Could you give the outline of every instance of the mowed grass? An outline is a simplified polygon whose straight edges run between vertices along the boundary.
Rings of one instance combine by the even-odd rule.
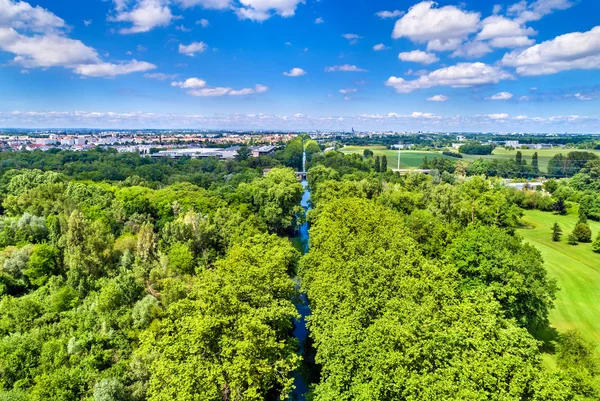
[[[550,312],[550,324],[560,332],[572,329],[576,329],[586,338],[595,342],[600,346],[600,254],[593,253],[591,244],[581,244],[574,246],[567,244],[567,237],[572,231],[578,220],[577,210],[571,210],[568,216],[559,216],[552,213],[532,210],[525,212],[524,223],[532,227],[518,230],[525,240],[535,246],[542,254],[549,276],[557,279],[560,290],[555,301],[555,309]],[[563,232],[563,237],[559,243],[551,241],[551,230],[555,221],[559,224]],[[589,221],[594,240],[600,229],[600,223]]]
[[[530,166],[532,157],[535,152],[538,152],[539,167],[542,172],[547,172],[548,163],[552,157],[560,153],[565,155],[570,152],[577,150],[575,149],[564,149],[558,148],[533,150],[535,149],[513,150],[508,150],[499,147],[494,150],[492,155],[484,156],[463,154],[463,159],[453,158],[447,156],[443,156],[441,152],[411,151],[407,150],[401,151],[401,168],[420,168],[424,157],[431,159],[435,157],[442,157],[454,160],[463,160],[471,162],[481,158],[486,159],[495,159],[504,160],[515,159],[517,151],[521,151],[524,159]],[[388,165],[392,168],[397,168],[398,150],[389,150],[382,146],[347,146],[340,150],[344,153],[356,153],[362,155],[364,150],[368,148],[372,150],[376,156],[381,156],[386,155],[388,159]],[[596,154],[600,157],[600,150],[584,150]]]
[[[421,167],[424,157],[428,157],[429,161],[436,157],[442,157],[454,160],[459,160],[461,159],[445,156],[440,152],[414,151],[406,150],[402,150],[400,155],[401,169],[417,169]],[[398,158],[398,150],[389,150],[384,146],[346,146],[339,150],[343,153],[350,154],[354,153],[362,155],[365,149],[371,149],[375,156],[387,156],[388,167],[393,169],[397,168]]]
[[[502,160],[515,159],[517,151],[521,152],[528,165],[531,165],[531,159],[534,153],[538,152],[539,165],[540,171],[547,172],[548,162],[557,154],[561,154],[565,155],[573,151],[579,151],[576,149],[563,149],[559,148],[547,149],[527,149],[507,150],[498,146],[493,152],[492,155],[486,156],[468,155],[462,154],[465,161],[473,161],[480,158],[489,159],[497,159]],[[596,150],[584,150],[588,152],[594,153],[600,157],[600,151]]]

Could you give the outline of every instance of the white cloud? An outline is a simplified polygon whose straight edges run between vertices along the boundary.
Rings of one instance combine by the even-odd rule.
[[[487,18],[482,21],[482,30],[477,34],[476,39],[479,40],[486,40],[499,37],[530,36],[538,34],[534,29],[521,26],[518,22],[501,16],[494,15]]]
[[[493,51],[486,43],[477,41],[469,42],[462,45],[455,51],[453,53],[450,57],[473,58],[479,58]]]
[[[171,83],[171,87],[178,87],[182,89],[188,89],[187,94],[198,97],[214,97],[227,95],[232,96],[241,96],[253,94],[260,94],[268,91],[269,87],[264,85],[258,84],[253,88],[245,88],[237,90],[227,87],[214,87],[208,86],[205,80],[193,77],[186,80],[178,82],[176,81]]]
[[[344,94],[356,93],[357,91],[357,89],[353,88],[349,88],[347,89],[341,89],[340,88],[339,93]]]
[[[93,77],[114,77],[114,76],[127,74],[135,72],[142,72],[151,70],[156,68],[156,66],[147,62],[133,60],[128,62],[119,64],[108,63],[88,64],[80,65],[75,67],[75,72],[82,75]]]
[[[144,73],[144,78],[150,79],[154,79],[162,81],[167,80],[172,80],[176,78],[178,74],[174,74],[154,73],[146,73],[145,75]]]
[[[520,22],[501,16],[494,15],[487,18],[482,21],[482,29],[477,35],[475,39],[479,41],[489,40],[489,45],[498,48],[507,48],[527,46],[531,45],[536,42],[528,36],[538,35],[534,29],[522,26]]]
[[[395,10],[391,11],[380,11],[375,14],[377,16],[383,19],[388,19],[400,17],[405,14],[403,13],[405,12],[398,10]]]
[[[33,7],[28,3],[22,1],[16,2],[12,0],[0,0],[0,27],[13,28],[20,30],[27,30],[35,32],[49,32],[66,27],[65,21],[59,17],[45,9],[39,6]]]
[[[204,8],[211,9],[222,10],[230,8],[232,5],[232,0],[176,0],[182,8],[187,8],[196,6],[200,6]]]
[[[264,85],[258,84],[256,86],[255,84],[255,89],[256,93],[264,93],[268,91],[269,89],[269,87]]]
[[[412,62],[421,63],[427,65],[437,62],[439,59],[435,54],[431,53],[424,52],[419,50],[415,50],[410,52],[403,52],[399,54],[398,58],[403,61],[408,62]]]
[[[501,120],[509,118],[509,115],[504,113],[498,113],[496,114],[491,114],[484,116],[492,119],[497,120]]]
[[[205,51],[208,47],[204,42],[193,42],[192,44],[186,45],[180,44],[179,47],[179,53],[184,54],[190,56],[195,56],[196,53],[201,53]]]
[[[600,25],[587,32],[577,32],[566,34],[533,46],[525,50],[508,53],[502,58],[502,64],[516,68],[517,72],[521,75],[546,75],[574,69],[582,69],[587,70],[600,69]]]
[[[185,81],[181,82],[173,82],[172,81],[171,86],[186,89],[193,89],[204,88],[206,85],[206,81],[198,78],[193,77],[195,78],[190,78]]]
[[[579,100],[589,101],[594,99],[595,98],[589,95],[579,93],[575,93],[577,94],[572,95]]]
[[[454,66],[442,68],[421,76],[417,79],[409,81],[393,76],[387,80],[386,85],[392,87],[399,93],[410,93],[416,90],[429,88],[439,86],[464,87],[469,87],[479,85],[497,83],[502,80],[511,79],[512,75],[495,66],[491,66],[483,63],[478,62],[476,63],[460,63]]]
[[[545,16],[559,10],[564,10],[573,6],[575,2],[571,0],[538,0],[528,4],[526,0],[521,0],[521,1],[510,6],[507,11],[509,15],[513,15],[518,22],[522,23],[530,21],[535,21],[539,20]]]
[[[86,27],[91,25],[93,21],[91,19],[89,20],[85,20],[83,21],[85,26],[86,26]]]
[[[417,112],[413,112],[410,117],[414,118],[433,119],[437,119],[442,117],[439,116],[431,113]]]
[[[235,11],[240,19],[248,19],[260,22],[270,18],[274,13],[283,17],[289,17],[294,16],[298,4],[304,3],[304,0],[238,0],[244,6]]]
[[[208,87],[206,88],[194,89],[187,92],[189,95],[197,97],[215,97],[222,96],[226,95],[232,91],[232,89],[228,87]]]
[[[208,27],[210,24],[209,20],[205,19],[201,19],[201,20],[196,21],[196,25],[200,25],[204,28]]]
[[[330,66],[325,68],[325,72],[368,72],[368,70],[360,68],[354,65],[344,64],[346,65],[342,65]]]
[[[161,27],[168,26],[174,17],[171,12],[167,0],[138,0],[136,4],[132,9],[127,11],[123,10],[119,11],[111,20],[117,22],[128,22],[132,24],[132,27],[120,29],[120,33],[125,34],[130,34],[147,32],[157,27]]]
[[[324,23],[324,19],[320,17],[319,17],[315,19],[314,23],[317,24],[322,24]]]
[[[437,102],[445,102],[449,100],[449,97],[444,95],[435,95],[426,99],[428,100],[426,101]]]
[[[103,61],[96,50],[86,45],[81,41],[69,38],[65,34],[65,25],[63,20],[52,13],[40,7],[32,7],[28,3],[9,0],[0,0],[0,50],[15,54],[13,62],[28,68],[64,67],[72,70],[78,74],[86,76],[105,76],[112,77],[133,72],[146,71],[157,68],[150,63],[133,60],[126,62],[111,63]]]
[[[500,4],[496,4],[495,6],[494,4],[493,10],[493,14],[498,14],[502,11],[503,7],[504,6]]]
[[[427,51],[449,51],[456,50],[463,42],[464,38],[451,38],[449,39],[438,39],[432,40],[427,43]]]
[[[486,99],[491,100],[508,100],[514,97],[515,96],[511,93],[507,92],[500,92]]]
[[[480,18],[480,13],[464,11],[454,6],[447,6],[439,8],[435,8],[436,4],[432,1],[423,1],[410,8],[409,12],[396,22],[392,35],[395,39],[406,37],[417,43],[423,43],[428,42],[428,50],[455,50],[468,35],[477,31],[479,26]]]
[[[348,34],[344,34],[341,36],[348,40],[350,44],[354,44],[358,43],[359,40],[363,38],[362,37],[356,34],[350,33],[346,33]]]
[[[302,76],[307,74],[308,73],[304,70],[296,67],[297,68],[293,68],[288,72],[284,72],[283,75],[290,77],[297,77]]]
[[[185,32],[183,33],[188,33],[192,31],[192,29],[185,27],[182,23],[182,25],[177,26],[174,28],[178,31]]]
[[[373,50],[376,51],[381,51],[390,49],[391,48],[382,43],[381,43],[374,46],[373,45]]]

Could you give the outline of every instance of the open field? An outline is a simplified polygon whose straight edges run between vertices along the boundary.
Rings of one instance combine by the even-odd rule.
[[[463,154],[463,159],[451,158],[443,155],[439,152],[413,151],[401,151],[401,168],[419,168],[424,157],[432,158],[441,156],[455,160],[463,160],[471,162],[480,158],[489,159],[497,159],[506,160],[515,158],[517,150],[508,150],[499,147],[494,150],[492,155],[487,156],[471,155],[467,155]],[[534,150],[532,149],[520,150],[528,164],[530,164],[533,153],[538,152],[540,170],[544,172],[547,171],[548,162],[554,155],[561,153],[566,154],[576,149],[564,149],[557,148],[553,149],[546,149]],[[364,149],[368,148],[372,150],[376,156],[381,156],[386,155],[388,159],[388,165],[392,168],[396,168],[398,154],[397,150],[388,150],[383,146],[347,146],[340,150],[344,153],[357,153],[362,154]],[[594,153],[600,156],[600,150],[585,150]]]
[[[413,169],[420,168],[424,157],[428,157],[431,161],[434,157],[442,157],[454,160],[460,160],[460,159],[444,156],[439,152],[416,151],[404,150],[401,153],[401,168],[406,169]],[[362,155],[364,150],[368,148],[373,151],[375,156],[387,156],[388,163],[388,167],[393,168],[397,168],[398,156],[398,150],[389,150],[384,146],[347,146],[339,151],[346,154],[357,153]]]
[[[593,253],[591,244],[568,245],[566,239],[573,229],[577,221],[577,210],[571,210],[568,216],[559,216],[548,212],[534,211],[525,211],[523,221],[532,228],[521,229],[517,232],[541,252],[549,275],[557,280],[560,288],[555,303],[555,308],[550,314],[551,325],[561,332],[571,329],[577,329],[586,338],[596,342],[600,345],[600,254]],[[557,221],[563,231],[563,237],[560,243],[551,242],[551,226]],[[600,230],[600,223],[590,221],[594,239]]]

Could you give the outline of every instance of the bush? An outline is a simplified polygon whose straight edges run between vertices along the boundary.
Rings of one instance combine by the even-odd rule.
[[[474,155],[491,155],[494,149],[493,145],[468,144],[460,147],[459,150],[460,153]]]
[[[591,242],[592,234],[590,227],[587,224],[583,223],[578,223],[575,227],[572,233],[573,237],[579,242],[583,243],[587,243]]]
[[[599,232],[595,240],[592,245],[592,250],[596,253],[600,253],[600,234]]]
[[[441,153],[445,156],[456,158],[463,158],[463,156],[462,154],[449,151],[444,151]]]
[[[578,245],[578,242],[576,237],[572,234],[571,233],[568,237],[568,244],[573,245]]]

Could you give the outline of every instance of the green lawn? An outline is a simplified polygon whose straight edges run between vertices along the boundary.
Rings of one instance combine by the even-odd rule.
[[[523,154],[523,158],[530,164],[533,153],[537,152],[539,159],[539,169],[544,172],[547,171],[548,162],[555,155],[560,153],[567,154],[575,149],[564,149],[556,148],[554,149],[545,149],[535,150],[531,149],[519,150]],[[355,153],[362,154],[364,149],[368,148],[372,150],[376,156],[381,156],[386,155],[388,159],[388,166],[395,169],[397,165],[398,150],[388,150],[383,146],[347,146],[340,150],[344,153]],[[440,152],[410,151],[401,151],[401,168],[419,168],[424,157],[434,158],[442,156],[449,159]],[[487,156],[469,155],[463,154],[463,160],[471,162],[480,158],[489,159],[497,159],[506,160],[515,158],[517,150],[508,150],[499,147],[494,150],[492,155]],[[600,156],[600,150],[585,150],[594,153]],[[455,160],[460,160],[462,159],[449,158]]]
[[[420,168],[423,162],[424,157],[428,157],[430,161],[435,157],[442,157],[454,160],[460,160],[460,159],[444,156],[439,152],[416,151],[402,150],[400,158],[402,169],[413,169]],[[364,150],[368,148],[373,151],[375,156],[387,156],[388,163],[388,167],[393,169],[397,168],[398,158],[398,150],[389,150],[384,146],[346,146],[339,151],[347,154],[356,153],[362,155]]]
[[[492,155],[488,156],[464,155],[463,154],[464,160],[473,161],[480,158],[489,159],[502,159],[500,160],[514,159],[517,151],[521,151],[524,159],[529,164],[531,164],[531,157],[536,152],[538,153],[539,161],[539,167],[541,171],[546,172],[549,160],[557,154],[561,153],[565,155],[570,152],[577,150],[575,149],[559,149],[561,148],[533,150],[535,149],[515,150],[508,150],[499,147],[494,150]],[[588,152],[594,153],[600,156],[600,151],[596,150],[584,150]]]
[[[555,302],[555,308],[550,314],[551,325],[561,332],[570,329],[577,329],[586,338],[600,344],[600,254],[593,253],[591,244],[581,244],[573,246],[567,244],[566,238],[571,232],[578,220],[576,210],[571,210],[568,216],[559,216],[551,213],[538,211],[526,211],[523,221],[532,228],[520,229],[519,233],[542,253],[549,275],[557,279],[560,289]],[[563,237],[560,243],[551,242],[551,226],[557,221],[563,231]],[[600,223],[590,221],[594,239],[600,231]]]

